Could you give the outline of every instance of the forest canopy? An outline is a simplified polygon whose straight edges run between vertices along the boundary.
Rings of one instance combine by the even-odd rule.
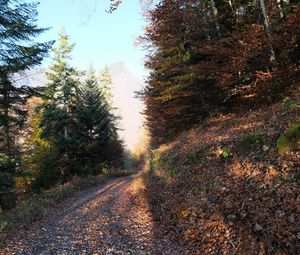
[[[148,23],[145,34],[140,39],[148,53],[146,62],[146,66],[150,71],[146,87],[140,94],[146,105],[145,117],[155,145],[166,141],[173,136],[217,112],[223,112],[250,109],[267,105],[280,99],[287,95],[289,88],[299,80],[300,7],[298,1],[275,1],[271,0],[245,1],[240,2],[234,1],[212,0],[208,1],[186,0],[162,0],[147,12]]]

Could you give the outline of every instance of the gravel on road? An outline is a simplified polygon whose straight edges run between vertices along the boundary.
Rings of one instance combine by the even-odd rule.
[[[154,227],[158,226],[154,223],[147,203],[135,203],[131,189],[133,178],[129,176],[115,179],[83,192],[75,199],[71,199],[65,202],[63,207],[58,210],[50,217],[39,224],[33,224],[28,229],[21,231],[10,240],[6,242],[5,247],[0,248],[0,254],[7,255],[11,254],[22,255],[32,255],[39,254],[56,255],[87,254],[112,255],[116,254],[125,255],[125,254],[132,255],[179,255],[184,254],[181,248],[166,238],[159,238],[154,236]]]

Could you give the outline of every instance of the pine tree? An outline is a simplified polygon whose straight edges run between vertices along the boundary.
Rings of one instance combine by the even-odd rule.
[[[104,69],[102,70],[100,74],[99,81],[100,88],[103,94],[105,100],[108,106],[112,109],[113,107],[113,97],[111,89],[112,89],[112,80],[108,66],[106,65]]]
[[[47,29],[38,28],[36,24],[37,10],[37,3],[25,3],[14,0],[0,0],[0,91],[0,170],[12,172],[16,170],[17,165],[16,156],[20,154],[16,142],[16,137],[26,118],[26,111],[24,108],[26,101],[33,93],[32,89],[26,86],[18,86],[14,83],[13,78],[14,74],[22,72],[39,64],[47,53],[53,42],[41,43],[37,43],[33,42],[35,38]]]
[[[44,131],[43,136],[53,139],[58,143],[63,144],[67,142],[70,135],[69,132],[72,118],[70,114],[70,109],[74,100],[79,83],[79,78],[80,72],[70,65],[69,61],[71,58],[71,53],[74,47],[74,44],[69,44],[69,38],[63,30],[59,35],[59,43],[58,47],[52,49],[54,55],[52,64],[50,67],[50,72],[47,73],[48,82],[45,88],[44,93],[45,104],[44,105],[44,116],[42,120],[42,126]]]
[[[74,102],[79,84],[80,84],[79,79],[80,73],[75,68],[71,66],[69,62],[74,45],[69,43],[69,38],[63,30],[59,35],[58,47],[54,47],[52,50],[54,55],[51,63],[50,70],[47,74],[48,83],[47,83],[43,93],[44,103],[42,106],[43,110],[43,114],[40,126],[42,129],[42,138],[49,140],[55,146],[58,153],[61,167],[60,174],[63,176],[67,176],[70,174],[72,161],[72,153],[70,150],[72,135],[71,129],[73,124],[73,118],[71,109]]]
[[[77,150],[77,159],[78,165],[82,165],[84,170],[83,174],[92,173],[99,173],[100,169],[100,163],[107,162],[109,161],[107,157],[110,143],[116,143],[117,134],[116,129],[115,118],[110,111],[105,99],[95,77],[94,71],[90,69],[85,82],[77,95],[77,99],[73,109],[75,121],[74,140],[74,145]],[[120,155],[115,155],[113,156],[117,157]]]

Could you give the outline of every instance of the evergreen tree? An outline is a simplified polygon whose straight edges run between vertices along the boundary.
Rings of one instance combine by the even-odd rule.
[[[25,101],[32,95],[33,90],[26,86],[18,86],[14,83],[13,78],[14,74],[22,72],[39,64],[47,53],[53,42],[41,43],[37,43],[33,42],[36,37],[47,29],[38,28],[36,24],[37,12],[37,3],[25,3],[14,0],[0,0],[0,90],[0,170],[12,172],[16,170],[18,163],[16,159],[19,152],[16,142],[16,137],[26,118],[26,111],[24,108]]]
[[[100,88],[107,104],[112,110],[113,107],[113,97],[111,89],[112,87],[112,80],[108,66],[106,65],[104,69],[101,71],[99,81]]]
[[[109,162],[107,155],[109,153],[110,145],[116,143],[117,136],[115,118],[110,111],[105,99],[94,75],[94,71],[90,70],[88,74],[85,82],[77,95],[77,99],[73,109],[76,129],[74,131],[75,134],[74,139],[74,145],[77,150],[77,158],[78,165],[84,166],[84,174],[91,173],[97,174],[101,170],[100,163]],[[114,157],[118,157],[120,155],[114,155]]]
[[[71,128],[73,121],[71,109],[75,99],[79,83],[79,72],[68,63],[71,58],[71,53],[74,47],[74,44],[69,44],[69,39],[63,30],[59,35],[58,47],[52,49],[54,55],[50,68],[50,72],[47,73],[48,82],[44,90],[44,94],[43,114],[41,122],[42,133],[42,137],[50,141],[55,145],[59,153],[62,167],[61,172],[62,175],[68,175],[70,170],[70,165],[72,160],[72,156],[70,150],[70,142],[72,137]]]
[[[42,126],[44,131],[43,135],[46,137],[50,137],[60,143],[68,142],[71,120],[70,109],[74,100],[79,83],[79,72],[68,63],[71,58],[71,53],[74,47],[74,44],[69,44],[69,39],[63,30],[59,35],[59,43],[58,47],[52,49],[54,55],[52,64],[50,67],[50,72],[47,73],[48,82],[45,88],[44,93],[45,105],[44,116],[42,122]]]

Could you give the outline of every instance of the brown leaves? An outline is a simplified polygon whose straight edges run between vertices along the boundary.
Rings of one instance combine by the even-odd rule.
[[[297,150],[283,156],[277,156],[275,145],[281,130],[292,120],[299,119],[299,109],[286,110],[280,103],[269,108],[241,116],[228,115],[214,118],[201,126],[183,134],[172,143],[163,146],[158,150],[161,154],[160,159],[166,162],[176,163],[179,170],[178,175],[165,177],[164,172],[167,166],[163,164],[158,170],[164,178],[147,180],[147,193],[160,197],[156,202],[156,208],[161,206],[161,210],[156,210],[153,214],[159,214],[161,221],[174,225],[183,231],[176,235],[180,242],[184,243],[192,254],[251,254],[255,251],[259,254],[296,254],[300,248],[299,243],[300,235],[299,231],[300,213],[300,191],[296,173],[299,169],[300,155]],[[255,130],[260,133],[260,140],[254,141],[246,148],[241,151],[241,141]],[[227,162],[219,160],[217,156],[218,148],[229,148],[233,155]],[[274,122],[274,111],[277,117]],[[202,148],[201,153],[195,153]],[[264,145],[269,148],[264,150]]]

